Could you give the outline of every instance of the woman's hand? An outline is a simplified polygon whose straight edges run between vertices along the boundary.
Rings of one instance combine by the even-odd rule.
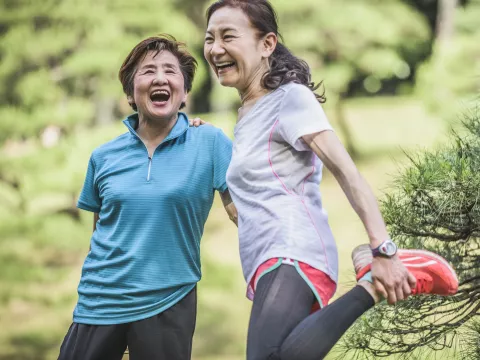
[[[206,122],[200,118],[197,117],[193,119],[189,119],[189,125],[192,126],[198,127],[202,125],[213,125],[208,122]]]
[[[238,215],[237,210],[230,195],[228,190],[224,191],[226,192],[220,193],[220,194],[224,207],[231,221],[238,227]]]
[[[377,293],[385,298],[389,304],[394,304],[398,301],[406,299],[411,294],[411,290],[415,288],[416,284],[416,279],[407,269],[397,256],[391,258],[379,257],[374,257],[371,268],[373,283],[375,289]]]

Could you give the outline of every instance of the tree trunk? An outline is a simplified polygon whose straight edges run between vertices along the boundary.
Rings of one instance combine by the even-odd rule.
[[[348,152],[353,159],[357,159],[359,154],[357,147],[355,143],[355,140],[352,134],[349,126],[346,119],[344,109],[343,99],[340,96],[335,103],[335,117],[337,121],[339,127],[344,137],[345,145]]]
[[[437,22],[436,33],[436,42],[442,44],[448,43],[452,38],[454,33],[454,29],[455,11],[458,4],[458,0],[438,0]]]
[[[95,99],[95,114],[94,125],[104,125],[113,123],[115,120],[115,110],[116,102],[114,98],[103,97]]]
[[[195,114],[203,113],[207,113],[211,111],[210,96],[213,88],[213,84],[212,77],[210,74],[210,67],[203,55],[199,61],[203,62],[208,72],[201,86],[198,90],[192,97],[192,99],[189,105],[191,106],[191,112]],[[201,48],[197,53],[203,53],[203,48]]]

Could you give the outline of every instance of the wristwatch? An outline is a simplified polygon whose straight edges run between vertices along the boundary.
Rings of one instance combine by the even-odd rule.
[[[394,256],[397,252],[397,245],[390,239],[383,242],[376,248],[372,249],[372,254],[374,257],[381,256],[390,258]]]

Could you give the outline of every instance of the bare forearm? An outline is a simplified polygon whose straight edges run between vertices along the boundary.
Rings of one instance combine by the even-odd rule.
[[[228,190],[224,191],[226,192],[220,193],[220,194],[224,207],[230,219],[234,224],[238,226],[238,215],[237,210],[230,195]]]
[[[346,195],[351,205],[358,215],[364,225],[369,237],[370,241],[372,247],[376,247],[389,237],[376,199],[370,187],[358,171],[354,163],[346,150],[333,132],[325,131],[325,132],[304,136],[303,139],[322,161],[335,177]]]
[[[358,171],[355,171],[355,173],[350,175],[350,179],[346,179],[345,176],[340,175],[337,179],[351,205],[363,223],[369,237],[370,241],[372,247],[376,247],[386,240],[389,236],[375,196],[369,185]]]

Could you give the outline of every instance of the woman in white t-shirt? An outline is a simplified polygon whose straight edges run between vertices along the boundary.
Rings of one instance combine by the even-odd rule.
[[[238,90],[242,102],[234,132],[235,139],[232,158],[227,175],[227,183],[237,210],[241,261],[248,288],[247,295],[253,302],[247,342],[247,359],[322,359],[353,322],[383,297],[391,304],[406,298],[412,293],[432,293],[447,295],[457,292],[458,283],[454,270],[439,255],[417,250],[398,250],[390,239],[374,196],[330,126],[320,104],[325,101],[324,95],[315,94],[316,86],[311,82],[309,65],[292,55],[288,49],[280,43],[275,12],[267,0],[220,0],[211,5],[207,12],[207,29],[205,37],[204,55],[223,86],[233,87]],[[332,172],[365,226],[371,244],[356,248],[352,254],[359,284],[332,304],[327,305],[335,291],[338,277],[337,250],[322,203],[319,187],[323,163]]]

